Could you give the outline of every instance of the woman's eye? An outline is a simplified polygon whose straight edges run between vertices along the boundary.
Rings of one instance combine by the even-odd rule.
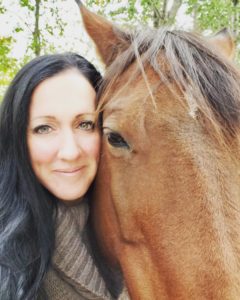
[[[51,132],[52,130],[52,128],[50,126],[46,125],[39,125],[41,126],[36,126],[38,127],[34,128],[34,131],[33,129],[34,133],[41,134],[46,134]]]
[[[83,121],[79,124],[79,128],[87,131],[89,130],[93,130],[95,125],[93,121]]]

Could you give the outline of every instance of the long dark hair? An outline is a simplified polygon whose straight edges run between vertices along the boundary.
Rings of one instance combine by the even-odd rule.
[[[36,178],[31,167],[27,146],[27,132],[29,109],[32,94],[35,88],[44,80],[67,69],[76,68],[83,74],[97,92],[101,76],[94,66],[81,56],[73,53],[47,55],[36,58],[22,68],[13,80],[6,93],[0,109],[0,298],[6,300],[35,299],[40,288],[42,279],[48,268],[54,245],[54,223],[55,199],[47,190],[43,188]]]

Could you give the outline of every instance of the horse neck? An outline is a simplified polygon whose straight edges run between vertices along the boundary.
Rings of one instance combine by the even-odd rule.
[[[201,185],[201,193],[193,194],[193,201],[200,203],[199,210],[195,217],[195,221],[192,225],[195,229],[195,237],[191,240],[193,247],[189,247],[189,251],[195,251],[196,257],[195,265],[190,266],[186,257],[186,272],[188,272],[198,281],[194,287],[189,282],[189,288],[192,288],[192,297],[196,299],[238,299],[240,292],[240,203],[239,160],[233,152],[237,153],[233,146],[231,153],[227,149],[223,148],[216,144],[209,145],[209,143],[194,143],[191,143],[191,157],[197,178],[192,180],[193,189],[198,190],[198,184]],[[192,262],[193,255],[189,261]],[[196,241],[196,248],[193,242]],[[200,277],[202,272],[203,278]]]
[[[203,185],[205,204],[213,218],[213,226],[218,230],[222,240],[224,235],[228,241],[236,247],[240,241],[240,234],[231,236],[231,233],[236,230],[239,231],[235,226],[240,225],[240,178],[240,156],[235,154],[239,151],[233,146],[231,150],[217,146],[213,147],[205,144],[195,144],[194,148],[192,152],[192,157],[194,164],[198,171],[198,175]],[[238,251],[239,257],[240,259],[240,251]]]

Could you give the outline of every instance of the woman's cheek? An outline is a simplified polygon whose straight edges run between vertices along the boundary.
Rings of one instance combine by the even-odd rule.
[[[100,148],[101,140],[100,133],[97,132],[87,137],[84,142],[83,146],[85,150],[85,154],[86,153],[90,154],[88,155],[94,158],[98,161],[100,153]]]
[[[47,141],[42,139],[43,138],[36,137],[38,138],[33,137],[28,143],[31,160],[37,161],[40,162],[45,162],[53,160],[56,155],[57,151],[57,145],[56,141],[51,141],[48,139]]]

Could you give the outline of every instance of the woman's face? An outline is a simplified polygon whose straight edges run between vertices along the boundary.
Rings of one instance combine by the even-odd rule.
[[[27,138],[31,164],[36,176],[42,185],[58,198],[62,200],[77,200],[85,194],[92,182],[96,174],[99,156],[100,146],[100,135],[98,130],[95,126],[95,100],[96,94],[93,88],[86,78],[75,69],[71,69],[58,74],[44,81],[37,86],[32,95],[29,114],[28,134]]]

